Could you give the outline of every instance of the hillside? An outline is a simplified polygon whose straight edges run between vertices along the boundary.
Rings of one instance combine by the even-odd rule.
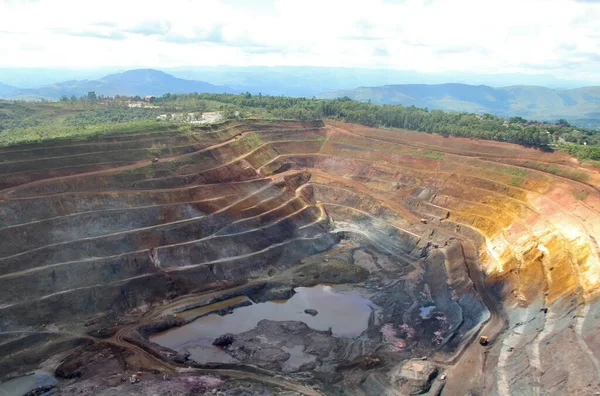
[[[471,113],[444,112],[440,110],[428,110],[411,106],[389,105],[384,106],[345,99],[328,100],[245,94],[170,94],[155,98],[151,107],[129,108],[128,103],[134,98],[124,97],[108,99],[98,102],[84,98],[55,102],[16,102],[0,101],[0,145],[36,141],[80,135],[85,136],[131,127],[130,122],[144,128],[157,123],[156,118],[162,113],[185,112],[222,111],[226,118],[265,118],[310,120],[325,119],[343,120],[370,126],[401,128],[446,136],[453,136],[515,143],[548,151],[557,148],[566,151],[582,160],[600,160],[600,131],[571,125],[563,120],[559,123],[537,123],[518,118],[507,120],[500,117],[487,114],[483,116]]]
[[[346,96],[359,101],[370,101],[377,104],[396,104],[454,111],[495,114],[506,117],[517,116],[537,120],[554,120],[563,118],[584,126],[600,126],[600,87],[591,87],[563,90],[534,86],[517,86],[498,88],[483,85],[477,86],[462,84],[441,84],[435,85],[413,84],[389,85],[375,87],[364,87],[321,94],[319,98],[330,99]]]
[[[226,86],[220,86],[201,81],[181,79],[160,71],[151,69],[138,69],[106,76],[98,80],[78,80],[68,81],[32,89],[20,89],[12,91],[0,96],[9,97],[16,96],[32,98],[36,96],[42,98],[57,99],[64,95],[68,97],[73,96],[80,97],[91,91],[95,91],[97,95],[113,96],[118,95],[132,96],[139,95],[148,95],[159,96],[169,92],[173,94],[198,92],[205,93],[232,93],[236,91]]]
[[[174,70],[181,78],[154,69],[138,69],[109,75],[96,80],[73,80],[52,84],[37,88],[22,89],[0,84],[0,98],[27,100],[45,99],[59,99],[62,95],[81,97],[94,90],[97,95],[112,96],[116,95],[133,96],[191,93],[237,93],[244,92],[311,97],[317,92],[334,91],[318,95],[319,98],[330,99],[346,96],[359,101],[370,101],[377,104],[393,104],[481,114],[488,113],[504,117],[519,116],[524,118],[543,121],[565,119],[579,126],[595,128],[600,127],[600,87],[588,87],[564,90],[528,85],[524,85],[496,88],[485,85],[473,85],[453,83],[443,84],[399,84],[349,89],[339,89],[364,81],[369,81],[386,84],[394,81],[423,80],[422,76],[399,73],[365,70],[291,67],[267,68],[224,68],[220,71],[213,68],[197,68],[192,71]]]

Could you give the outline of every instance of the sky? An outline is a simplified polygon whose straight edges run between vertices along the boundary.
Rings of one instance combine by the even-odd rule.
[[[0,0],[0,67],[67,67],[71,68],[126,67],[163,67],[224,65],[241,66],[264,66],[287,65],[376,68],[411,70],[428,73],[459,72],[490,73],[541,73],[600,84],[600,0],[249,0],[106,0],[98,1],[76,0]]]

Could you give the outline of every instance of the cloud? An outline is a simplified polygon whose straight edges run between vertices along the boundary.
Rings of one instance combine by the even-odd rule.
[[[91,38],[111,40],[123,40],[127,39],[127,35],[123,32],[106,29],[106,30],[97,29],[95,30],[73,30],[61,28],[52,29],[53,32],[64,35],[76,37]]]
[[[351,27],[352,33],[348,35],[343,37],[343,39],[349,40],[368,41],[372,41],[381,40],[384,38],[377,33],[377,29],[373,22],[366,19],[358,19]]]
[[[37,52],[42,51],[46,48],[43,46],[35,43],[29,42],[24,42],[19,45],[20,49],[24,51],[32,51]]]
[[[557,46],[557,50],[560,51],[564,51],[569,52],[573,51],[577,49],[577,44],[573,43],[562,43]]]
[[[223,32],[223,24],[218,24],[208,28],[194,28],[192,33],[190,35],[168,34],[162,39],[168,42],[180,44],[186,44],[211,43],[220,44],[226,42]]]
[[[550,63],[540,63],[542,62],[534,63],[524,63],[520,65],[527,69],[538,71],[552,71],[554,72],[564,70],[571,70],[575,69],[580,66],[580,62],[567,60],[562,61]]]
[[[118,26],[117,24],[112,22],[106,21],[101,21],[97,22],[94,22],[92,25],[99,27],[106,27],[113,28]]]
[[[439,48],[435,50],[435,54],[444,55],[462,54],[475,53],[485,55],[490,53],[490,51],[483,48],[479,48],[471,46],[448,46],[450,47]]]
[[[389,56],[389,51],[384,48],[375,48],[373,51],[373,55],[379,57],[385,57]]]
[[[435,46],[437,45],[433,44],[426,43],[418,39],[403,39],[401,42],[404,46],[416,48],[420,47],[423,48],[432,48],[437,47]]]
[[[242,48],[245,53],[250,54],[285,54],[289,52],[286,48],[277,47],[259,46],[243,46]]]
[[[595,54],[600,54],[600,1],[566,0],[466,0],[440,1],[405,0],[373,0],[366,2],[339,0],[202,0],[126,0],[104,0],[100,2],[87,2],[79,0],[38,0],[34,2],[22,1],[0,2],[0,35],[12,34],[9,39],[0,40],[0,66],[60,66],[83,67],[117,66],[123,68],[135,66],[161,67],[228,64],[240,66],[255,65],[306,65],[317,66],[378,67],[426,72],[523,73],[550,72],[570,78],[584,78],[600,83],[600,61]],[[36,56],[32,43],[44,48],[44,57]],[[63,16],[63,10],[69,10],[69,19]]]
[[[581,55],[584,60],[586,61],[595,63],[600,64],[600,53],[582,53]]]
[[[168,21],[152,20],[154,21],[146,21],[139,24],[131,28],[125,30],[125,32],[133,34],[138,34],[147,36],[156,35],[163,35],[168,34],[171,30],[171,23]]]
[[[380,41],[385,39],[383,37],[375,36],[369,36],[353,35],[349,35],[351,36],[347,36],[341,37],[345,40],[358,41]]]

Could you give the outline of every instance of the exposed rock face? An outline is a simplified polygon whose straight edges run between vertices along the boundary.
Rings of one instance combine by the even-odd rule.
[[[230,345],[234,342],[235,338],[234,334],[228,333],[225,334],[220,336],[213,342],[213,345],[221,347],[226,347]]]
[[[438,376],[438,369],[435,364],[425,361],[406,360],[399,368],[398,371],[394,373],[393,381],[397,389],[401,391],[403,394],[412,395],[424,394],[430,390],[432,381]]]
[[[71,329],[106,311],[115,323],[76,332],[109,339],[117,336],[122,313],[166,302],[183,295],[230,287],[258,279],[267,280],[295,265],[314,260],[292,278],[295,284],[362,282],[381,291],[372,297],[386,322],[373,324],[369,330],[382,340],[381,352],[404,359],[435,350],[450,367],[444,394],[465,394],[469,389],[482,394],[573,394],[599,391],[600,367],[599,304],[600,172],[591,166],[581,166],[562,153],[545,153],[508,144],[457,139],[338,123],[248,121],[197,130],[190,136],[161,132],[0,149],[0,331],[40,330],[44,324],[54,329]],[[299,371],[334,365],[324,356],[302,368],[284,366],[294,352],[279,346],[271,347],[236,337],[227,348],[240,361],[258,360],[263,366],[279,370]],[[0,335],[0,378],[11,372],[11,361],[32,361],[19,349],[32,335],[20,333],[9,340]],[[323,342],[327,350],[351,362],[366,350],[355,341],[344,353],[338,351],[344,342],[318,332],[310,336]],[[250,298],[260,301],[292,297],[292,284],[283,284],[251,292]],[[390,381],[381,376],[361,373],[357,381],[365,392],[387,393]],[[346,260],[328,253],[341,239],[355,246]],[[477,334],[490,336],[489,353],[476,343],[459,353]],[[285,331],[276,324],[262,324],[261,331]],[[64,347],[69,346],[67,332],[56,338]],[[158,328],[181,324],[168,317]],[[292,323],[286,331],[310,332]],[[339,268],[344,271],[322,271],[322,267]]]
[[[340,337],[333,337],[329,332],[312,330],[305,323],[292,321],[277,322],[266,320],[262,320],[255,329],[238,335],[233,338],[233,342],[226,347],[227,352],[241,362],[256,364],[261,367],[283,371],[309,371],[318,368],[319,371],[323,370],[323,366],[331,365],[343,355],[345,346],[349,345],[351,340]]]
[[[257,290],[252,292],[250,296],[254,302],[263,302],[275,300],[286,300],[290,298],[294,295],[294,288],[288,285],[267,285],[269,286],[264,286]]]
[[[123,137],[121,141],[95,142],[85,148],[93,152],[107,145],[112,149],[102,162],[114,162],[115,169],[29,183],[3,192],[5,202],[0,207],[0,235],[4,240],[0,247],[0,285],[7,287],[1,293],[2,309],[0,329],[50,322],[71,321],[75,317],[111,310],[123,311],[150,302],[211,287],[216,282],[235,281],[289,265],[299,258],[326,249],[335,242],[336,236],[328,232],[331,228],[329,217],[288,184],[285,178],[273,179],[261,178],[254,169],[278,145],[278,130],[290,128],[307,135],[307,146],[317,148],[311,137],[325,134],[319,123],[296,123],[259,125],[235,125],[222,131],[202,134],[194,139],[168,134]],[[83,163],[100,161],[87,153],[70,158],[71,149],[81,150],[77,143],[45,148],[48,159],[39,158],[27,162],[29,150],[21,154],[27,163],[0,165],[8,172],[31,170],[22,174],[19,184],[37,180],[40,176],[37,170],[68,166],[75,174]],[[146,161],[120,171],[120,162],[136,157],[132,144],[143,152],[158,141],[178,147],[170,152],[173,157],[156,165]],[[258,130],[273,137],[264,141],[254,130]],[[2,179],[12,179],[10,173]]]
[[[100,366],[102,371],[106,370],[106,365],[110,366],[112,371],[119,373],[124,371],[128,368],[124,358],[132,353],[125,349],[108,344],[103,343],[99,343],[85,350],[81,350],[76,353],[71,355],[61,363],[55,371],[55,375],[59,378],[71,379],[74,378],[87,378],[93,376]]]

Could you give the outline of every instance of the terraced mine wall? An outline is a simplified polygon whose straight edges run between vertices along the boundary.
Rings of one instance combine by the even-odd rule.
[[[118,166],[131,150],[120,150],[120,145],[132,146],[130,141],[118,140],[106,160],[117,161],[116,169],[36,182],[34,166],[61,167],[68,163],[80,165],[70,157],[59,156],[69,150],[68,145],[42,150],[49,158],[26,161],[32,168],[31,182],[6,192],[6,197],[20,197],[2,206],[1,286],[5,287],[2,297],[3,307],[2,328],[72,320],[74,315],[88,315],[115,309],[121,311],[176,294],[184,294],[201,290],[210,284],[247,278],[269,267],[283,266],[305,255],[327,249],[335,242],[336,236],[330,233],[329,219],[312,203],[296,193],[298,178],[286,177],[275,180],[257,177],[250,164],[252,160],[241,159],[261,147],[269,147],[251,127],[232,126],[221,131],[206,133],[212,139],[224,139],[224,143],[213,146],[199,144],[196,136],[187,137],[191,145],[172,155],[166,162],[153,163],[143,162],[123,170]],[[187,165],[193,168],[194,177],[203,174],[231,181],[217,184],[200,184],[179,176]],[[131,136],[142,146],[168,141],[167,137]],[[221,176],[220,162],[239,168],[232,177]],[[89,143],[90,151],[110,143]],[[22,162],[6,162],[4,168],[16,167]],[[180,144],[183,137],[174,136],[175,144]],[[302,124],[289,123],[303,132]],[[83,154],[82,158],[93,161],[95,157]]]
[[[450,395],[473,389],[484,394],[570,394],[598,390],[600,346],[598,313],[600,212],[600,173],[562,154],[541,152],[512,145],[435,136],[340,123],[247,120],[182,133],[175,130],[0,148],[0,335],[0,350],[7,352],[0,364],[4,376],[16,368],[9,363],[33,334],[48,332],[61,340],[53,353],[86,342],[84,323],[99,316],[117,317],[138,308],[157,306],[185,295],[223,290],[309,266],[318,257],[367,269],[376,288],[371,298],[381,308],[381,317],[368,331],[378,336],[348,345],[343,360],[357,359],[367,351],[382,353],[390,363],[429,354],[449,374],[442,391]],[[374,373],[355,378],[356,394],[383,394],[410,387],[399,368],[397,378]],[[328,270],[315,271],[311,279],[301,270],[290,277],[292,284],[318,283]],[[419,318],[419,307],[436,306],[436,319]],[[480,334],[490,336],[490,346],[484,349],[475,341]],[[370,345],[379,336],[380,346]]]

